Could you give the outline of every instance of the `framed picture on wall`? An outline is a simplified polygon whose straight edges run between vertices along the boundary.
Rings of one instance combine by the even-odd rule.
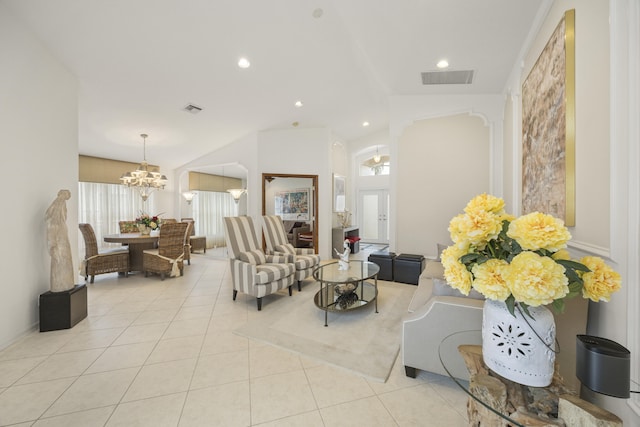
[[[333,208],[334,212],[344,212],[346,208],[346,178],[340,175],[334,174],[333,177]]]
[[[537,211],[563,219],[567,226],[575,226],[575,30],[575,10],[567,10],[522,85],[522,130],[523,134],[522,171],[522,212],[525,214]]]
[[[279,216],[284,220],[310,221],[309,201],[310,189],[296,189],[294,190],[280,191],[275,194],[275,214]]]

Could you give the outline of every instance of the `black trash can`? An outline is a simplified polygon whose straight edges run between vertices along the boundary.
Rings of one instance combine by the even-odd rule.
[[[368,261],[377,264],[380,268],[378,275],[378,279],[383,280],[390,281],[394,281],[394,268],[393,263],[396,256],[395,252],[390,252],[387,250],[381,251],[373,252],[368,256]]]
[[[421,274],[425,267],[426,261],[424,255],[410,254],[400,254],[394,258],[394,281],[404,283],[416,285],[418,284],[420,274]]]

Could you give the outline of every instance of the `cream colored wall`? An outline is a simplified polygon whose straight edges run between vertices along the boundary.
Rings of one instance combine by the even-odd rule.
[[[71,198],[67,203],[67,222],[70,242],[76,242],[78,237],[77,217],[78,205],[78,126],[77,81],[15,17],[0,1],[0,95],[0,174],[6,189],[4,207],[0,212],[0,222],[5,225],[0,250],[0,270],[2,274],[2,297],[0,301],[0,350],[35,326],[39,323],[38,304],[39,295],[50,289],[49,276],[50,260],[46,241],[45,212],[61,188],[71,190]],[[71,244],[75,272],[78,266],[77,245]],[[22,178],[26,172],[29,178]]]
[[[464,114],[453,116],[421,120],[406,128],[399,138],[397,145],[397,158],[396,217],[397,241],[394,250],[398,252],[422,254],[426,256],[435,257],[437,243],[449,243],[448,225],[451,218],[461,212],[468,201],[476,195],[490,190],[490,141],[488,128],[481,118]]]

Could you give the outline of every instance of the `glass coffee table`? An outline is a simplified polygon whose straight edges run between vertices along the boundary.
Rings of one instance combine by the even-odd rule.
[[[325,311],[325,326],[328,326],[328,312],[342,312],[361,308],[373,302],[375,303],[375,312],[378,313],[377,302],[377,277],[380,267],[374,263],[366,261],[354,260],[349,262],[348,270],[339,270],[339,262],[333,262],[319,266],[313,273],[314,279],[319,282],[320,288],[314,297],[314,301],[317,307]],[[366,281],[373,278],[373,283]]]

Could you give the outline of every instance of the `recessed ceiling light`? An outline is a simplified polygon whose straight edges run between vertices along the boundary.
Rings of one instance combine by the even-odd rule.
[[[362,124],[363,127],[366,127],[370,125],[371,124],[367,121],[364,121]]]
[[[303,106],[303,102],[299,100],[297,101],[296,101],[294,105],[299,108]]]
[[[443,69],[448,68],[449,64],[447,60],[443,59],[437,63],[437,67],[440,69]]]
[[[241,68],[245,69],[250,67],[250,63],[248,59],[244,57],[243,57],[238,60],[238,66]]]
[[[312,15],[314,18],[320,18],[323,14],[323,9],[321,8],[315,8],[317,9],[313,10]]]
[[[297,127],[299,124],[300,123],[296,121],[292,123],[293,128],[294,127]]]

